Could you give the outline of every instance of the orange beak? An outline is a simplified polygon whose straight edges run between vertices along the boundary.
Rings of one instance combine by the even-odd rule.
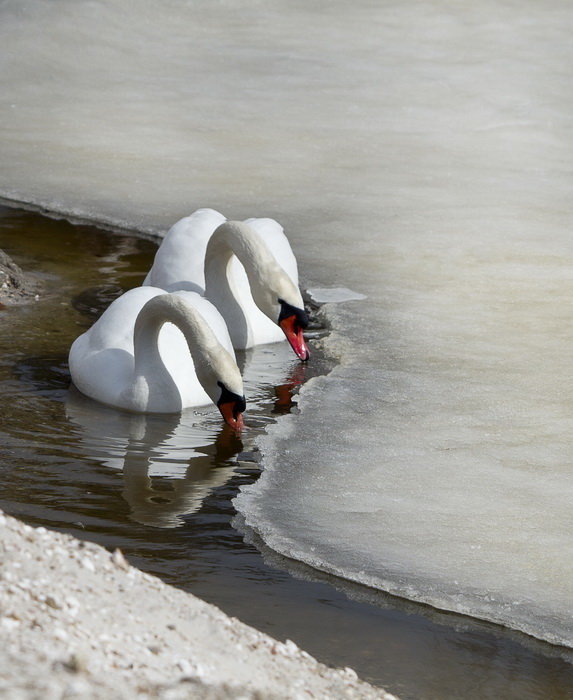
[[[242,413],[238,411],[235,402],[225,402],[218,405],[221,414],[225,421],[231,428],[237,432],[240,432],[244,426],[243,417]]]
[[[299,323],[296,315],[291,315],[279,321],[279,325],[283,331],[294,352],[301,360],[306,361],[310,358],[310,354],[303,335],[303,328]]]

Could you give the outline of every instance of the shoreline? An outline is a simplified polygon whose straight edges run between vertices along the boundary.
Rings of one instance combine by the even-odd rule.
[[[125,221],[112,217],[102,218],[85,211],[68,209],[64,207],[59,209],[48,202],[37,202],[11,197],[9,193],[0,191],[0,205],[8,208],[25,211],[43,216],[55,220],[64,220],[75,226],[92,226],[105,231],[118,234],[131,235],[159,243],[167,232],[169,226],[159,228],[155,227],[144,228],[139,222],[136,229]]]
[[[186,697],[270,699],[287,698],[355,698],[392,700],[395,696],[360,680],[352,669],[333,669],[321,664],[291,641],[280,642],[230,616],[193,595],[170,586],[128,564],[119,550],[111,554],[101,546],[41,527],[34,528],[0,511],[1,552],[0,567],[0,641],[5,653],[0,656],[0,697],[14,699],[39,697],[152,698],[175,700]]]

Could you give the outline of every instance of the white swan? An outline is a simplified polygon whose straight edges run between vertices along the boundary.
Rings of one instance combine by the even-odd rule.
[[[212,304],[198,294],[184,291],[172,293],[154,287],[138,287],[127,292],[113,302],[93,326],[74,341],[69,353],[69,366],[73,382],[81,392],[103,403],[140,413],[176,413],[187,407],[215,403],[228,424],[237,430],[242,427],[242,413],[245,408],[242,379],[234,358],[234,353],[224,320]]]
[[[200,209],[176,223],[167,233],[156,254],[153,265],[143,283],[171,291],[186,289],[203,294],[219,309],[227,324],[234,347],[240,349],[283,340],[285,335],[299,359],[308,360],[309,354],[303,335],[308,319],[299,289],[296,259],[280,224],[269,218],[255,218],[242,222],[227,221],[223,215],[211,209]]]

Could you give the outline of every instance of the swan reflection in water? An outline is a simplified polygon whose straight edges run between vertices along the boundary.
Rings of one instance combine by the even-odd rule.
[[[164,479],[150,475],[156,465],[145,447],[148,437],[146,432],[145,441],[137,446],[131,444],[126,452],[123,471],[123,480],[124,486],[122,494],[130,507],[130,517],[141,524],[163,528],[172,528],[182,525],[184,521],[182,516],[197,512],[201,507],[205,498],[216,488],[225,484],[233,474],[235,462],[229,461],[242,450],[242,441],[225,426],[220,430],[213,443],[194,449],[187,461],[187,467],[181,478]],[[160,454],[159,459],[166,458]]]
[[[286,342],[258,348],[239,354],[238,361],[242,366],[247,397],[246,429],[240,439],[227,425],[221,425],[220,417],[215,407],[188,408],[179,414],[142,414],[130,413],[100,404],[86,397],[72,386],[66,400],[66,415],[70,421],[81,428],[79,444],[88,459],[94,459],[111,468],[121,470],[123,475],[123,497],[129,505],[131,519],[144,525],[159,528],[175,528],[184,524],[184,517],[199,511],[206,497],[230,480],[237,465],[235,457],[244,449],[252,448],[252,442],[263,426],[274,419],[273,414],[288,412],[293,404],[292,397],[298,386],[304,381],[306,366],[294,360]]]

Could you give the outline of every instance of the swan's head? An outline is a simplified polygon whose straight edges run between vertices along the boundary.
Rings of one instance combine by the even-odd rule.
[[[301,360],[305,361],[309,359],[310,354],[304,338],[303,331],[308,325],[308,315],[304,309],[292,305],[282,299],[279,299],[280,310],[278,317],[278,324],[283,331],[294,352]]]
[[[217,343],[211,347],[211,352],[207,353],[207,363],[195,361],[195,369],[204,389],[219,410],[226,423],[237,432],[243,428],[243,419],[242,414],[246,408],[246,404],[242,379],[239,369],[236,364],[235,360],[227,350]]]
[[[240,395],[232,391],[222,382],[218,380],[217,384],[220,390],[220,398],[215,402],[226,423],[235,430],[240,431],[243,427],[243,418],[242,414],[246,408],[246,401],[244,395]]]
[[[218,409],[226,423],[237,432],[243,428],[243,419],[242,415],[246,407],[242,378],[234,359],[222,346],[218,346],[216,353],[211,354],[207,367],[199,362],[195,362],[195,369],[204,389]]]
[[[262,284],[258,288],[252,288],[253,297],[257,305],[262,312],[282,329],[295,354],[303,361],[309,360],[310,354],[304,338],[303,331],[308,325],[308,315],[304,308],[304,304],[299,290],[281,268],[277,265],[274,270],[274,274],[267,276],[266,284]]]

